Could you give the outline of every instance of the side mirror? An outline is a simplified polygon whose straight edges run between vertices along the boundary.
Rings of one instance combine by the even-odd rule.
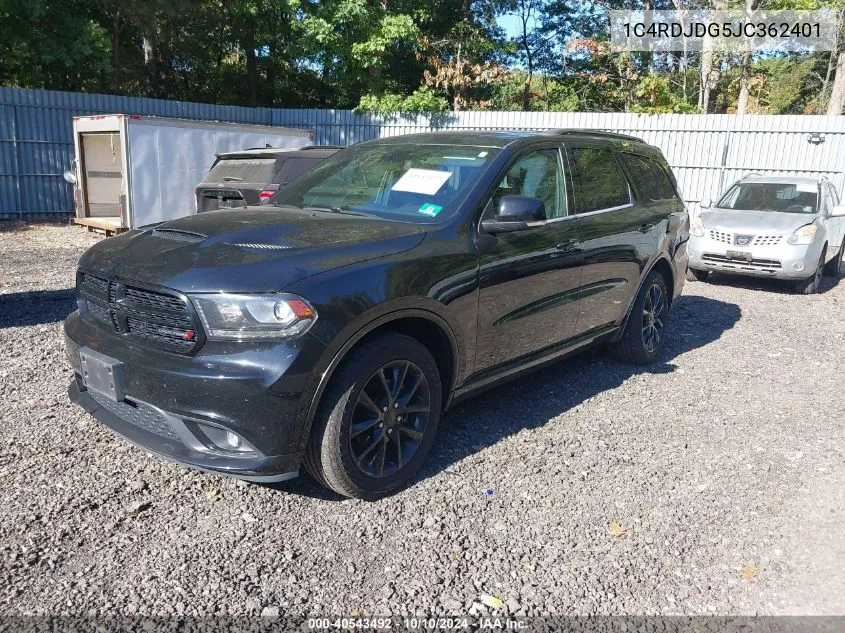
[[[831,217],[841,217],[845,216],[845,205],[839,205],[832,208],[830,213]]]
[[[712,200],[709,198],[703,198],[699,203],[699,207],[703,209],[710,208],[712,205]]]
[[[64,180],[73,185],[77,185],[77,177],[75,173],[71,171],[65,171],[63,175]]]
[[[525,196],[511,195],[506,195],[499,200],[495,218],[483,220],[481,225],[483,230],[492,234],[524,230],[529,228],[536,223],[546,221],[545,204],[539,199]]]

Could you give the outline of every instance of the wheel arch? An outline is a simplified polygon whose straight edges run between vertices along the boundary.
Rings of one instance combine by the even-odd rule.
[[[639,281],[636,291],[633,296],[620,325],[618,332],[614,339],[618,339],[627,326],[633,307],[646,280],[652,271],[657,271],[663,276],[667,289],[667,296],[670,308],[674,301],[673,292],[675,281],[675,274],[667,254],[661,254],[645,269]]]
[[[306,411],[299,448],[304,449],[310,435],[316,413],[326,388],[339,367],[348,356],[365,343],[381,333],[390,332],[400,333],[415,339],[425,346],[432,354],[440,372],[443,386],[443,411],[448,407],[455,389],[458,372],[458,347],[457,340],[452,329],[444,319],[435,313],[425,309],[411,308],[388,313],[370,322],[355,332],[340,348],[333,356],[320,376],[316,386],[309,390],[312,394]]]

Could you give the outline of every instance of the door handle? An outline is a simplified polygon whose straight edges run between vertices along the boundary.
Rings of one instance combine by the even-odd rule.
[[[574,239],[568,239],[556,245],[556,248],[561,251],[566,252],[570,251],[574,249],[578,242]]]
[[[653,227],[654,229],[655,224],[651,223],[643,223],[638,227],[639,232],[645,233],[649,232]]]

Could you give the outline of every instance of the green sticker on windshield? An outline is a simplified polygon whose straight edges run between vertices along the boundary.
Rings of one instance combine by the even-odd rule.
[[[436,216],[442,209],[442,206],[440,206],[428,203],[425,203],[419,207],[418,212],[424,215],[432,217]]]

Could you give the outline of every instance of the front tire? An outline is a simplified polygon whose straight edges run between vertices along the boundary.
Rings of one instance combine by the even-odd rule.
[[[305,456],[305,467],[313,477],[343,496],[375,500],[404,487],[419,470],[434,440],[442,408],[442,386],[437,364],[429,351],[414,338],[390,332],[374,338],[352,353],[332,378],[320,404]]]
[[[843,256],[843,249],[845,249],[845,241],[844,239],[836,256],[824,266],[824,275],[836,278],[840,278],[840,272]]]
[[[633,364],[646,365],[655,361],[663,346],[665,329],[669,313],[669,297],[663,276],[658,271],[652,271],[647,277],[634,302],[626,326],[620,339],[614,347],[614,353],[622,361]]]
[[[820,287],[822,279],[824,266],[824,254],[823,252],[816,270],[812,277],[795,282],[795,290],[797,293],[807,295],[817,293]]]
[[[703,282],[707,280],[709,275],[709,271],[690,268],[688,268],[685,276],[687,281],[694,281]]]

